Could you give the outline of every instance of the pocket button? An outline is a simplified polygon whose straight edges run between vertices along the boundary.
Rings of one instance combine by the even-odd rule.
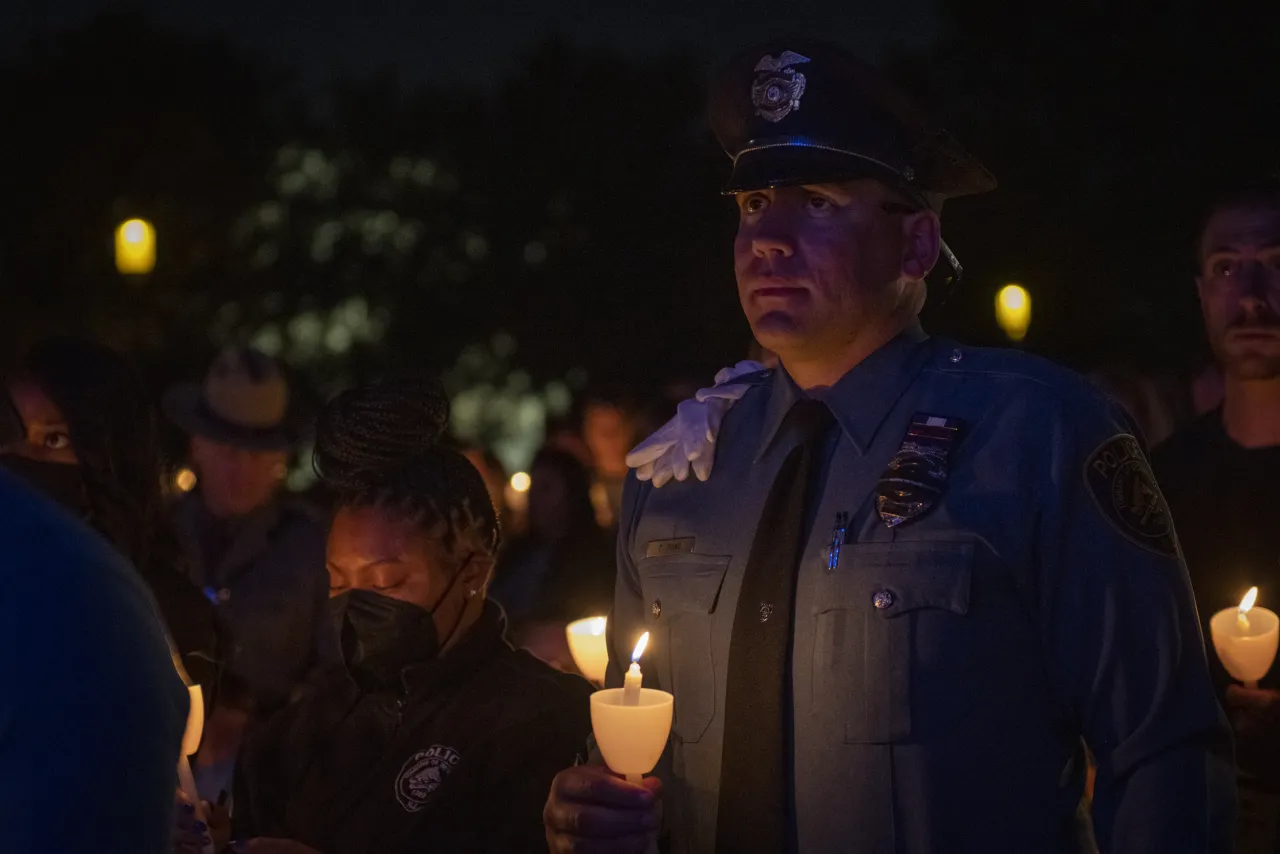
[[[894,594],[888,590],[880,590],[875,593],[873,597],[873,604],[876,609],[881,610],[885,610],[893,606],[895,602]]]

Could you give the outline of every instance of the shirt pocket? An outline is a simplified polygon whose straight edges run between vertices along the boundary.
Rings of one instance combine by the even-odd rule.
[[[683,743],[695,743],[702,737],[715,715],[715,666],[712,641],[712,620],[719,594],[731,557],[684,554],[643,559],[638,566],[645,603],[647,627],[651,634],[650,654],[657,668],[661,686],[675,696],[672,731]]]
[[[920,687],[928,670],[948,664],[937,659],[963,640],[960,621],[968,619],[973,558],[972,541],[947,541],[850,544],[844,548],[839,567],[823,572],[817,585],[812,613],[815,624],[813,663],[813,708],[826,725],[843,728],[844,743],[880,743],[904,742],[913,736],[913,701],[951,704],[957,709],[964,704],[964,697],[935,696]],[[913,689],[922,695],[913,699]]]

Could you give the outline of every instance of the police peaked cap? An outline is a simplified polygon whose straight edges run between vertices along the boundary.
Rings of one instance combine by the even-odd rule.
[[[947,133],[936,126],[876,69],[832,44],[794,39],[766,44],[736,56],[712,83],[709,108],[711,125],[719,142],[734,164],[725,193],[868,178],[880,180],[936,211],[947,198],[990,191],[997,180]]]

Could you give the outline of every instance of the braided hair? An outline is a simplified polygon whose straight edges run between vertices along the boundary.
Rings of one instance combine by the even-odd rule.
[[[86,340],[59,337],[43,340],[29,349],[23,367],[62,412],[86,488],[90,513],[89,522],[145,575],[178,569],[181,562],[180,550],[164,511],[161,467],[156,412],[144,386],[129,360],[109,347]]]
[[[321,480],[335,493],[339,506],[387,508],[404,514],[426,528],[444,525],[444,544],[451,550],[463,541],[475,544],[487,557],[496,554],[500,534],[496,513],[481,475],[463,455],[441,443],[448,419],[449,403],[440,383],[430,379],[403,379],[358,387],[339,394],[323,408],[318,418],[313,465]]]

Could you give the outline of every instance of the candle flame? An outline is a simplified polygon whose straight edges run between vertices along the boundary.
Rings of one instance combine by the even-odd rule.
[[[1247,614],[1253,607],[1256,601],[1258,593],[1258,589],[1255,585],[1246,593],[1241,602],[1238,609],[1241,615]]]
[[[649,639],[649,632],[646,631],[640,638],[635,648],[631,659],[633,663],[638,662],[646,649]]]

